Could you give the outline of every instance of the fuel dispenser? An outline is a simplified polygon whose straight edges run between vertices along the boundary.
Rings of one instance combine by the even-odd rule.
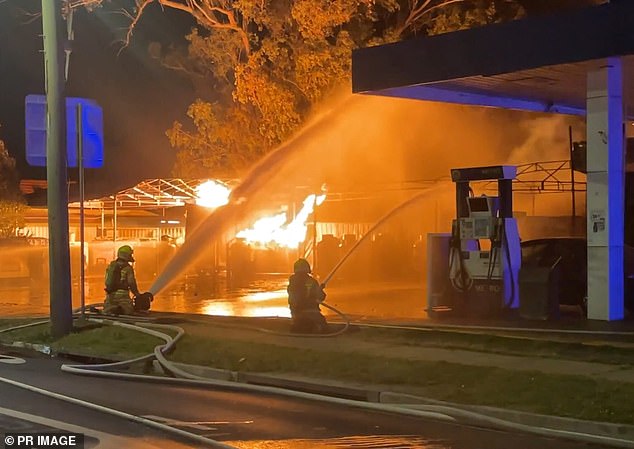
[[[451,170],[451,176],[456,188],[456,217],[453,221],[451,234],[428,234],[428,314],[433,317],[442,312],[454,312],[481,315],[489,315],[519,308],[519,293],[518,276],[521,263],[521,249],[517,223],[513,215],[512,192],[512,182],[516,175],[516,166],[494,166]],[[470,183],[476,181],[497,181],[498,196],[474,196]]]

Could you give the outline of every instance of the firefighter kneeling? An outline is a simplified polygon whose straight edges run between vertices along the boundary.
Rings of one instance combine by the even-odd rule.
[[[310,275],[311,271],[309,263],[304,259],[299,258],[294,264],[294,274],[290,276],[287,291],[289,296],[288,300],[292,318],[292,324],[291,331],[297,333],[325,333],[327,325],[325,318],[321,313],[319,305],[323,302],[326,296],[322,286]]]
[[[121,314],[126,315],[132,315],[136,312],[147,312],[150,308],[150,304],[153,300],[153,296],[150,292],[140,293],[137,286],[134,270],[131,264],[134,260],[133,255],[133,250],[129,245],[125,245],[119,248],[117,255],[117,259],[111,262],[106,271],[105,284],[105,290],[107,294],[104,304],[104,313],[117,315]],[[134,303],[130,296],[130,291],[134,296]]]

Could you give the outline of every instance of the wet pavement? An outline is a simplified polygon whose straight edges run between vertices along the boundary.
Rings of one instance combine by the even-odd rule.
[[[334,279],[326,288],[326,303],[338,309],[354,321],[379,322],[385,324],[412,325],[434,324],[448,328],[468,326],[475,330],[479,327],[493,331],[492,327],[505,328],[549,331],[558,330],[589,331],[606,333],[621,332],[634,332],[634,317],[630,316],[626,320],[609,322],[584,320],[580,308],[563,306],[559,320],[523,320],[516,316],[484,318],[468,317],[444,317],[440,320],[430,320],[426,312],[426,288],[423,280],[395,282],[344,282]],[[229,287],[224,277],[199,276],[188,276],[157,295],[152,305],[152,311],[220,316],[255,317],[290,317],[286,288],[288,280],[288,273],[261,274],[241,287]],[[30,281],[10,282],[0,279],[0,316],[9,317],[43,315],[49,315],[48,281]],[[103,280],[101,276],[88,276],[86,284],[86,304],[102,303],[104,299]],[[79,281],[73,280],[73,307],[80,307]],[[154,279],[139,279],[140,291],[148,290]],[[322,308],[322,312],[328,318],[339,319],[333,311]]]
[[[273,395],[181,386],[70,375],[59,370],[62,359],[27,358],[25,365],[0,365],[0,376],[101,405],[164,423],[242,448],[355,448],[480,449],[504,449],[512,447],[528,449],[593,449],[597,446],[521,434],[483,429],[470,426],[360,409],[346,406]],[[56,416],[85,427],[97,426],[99,430],[108,432],[116,429],[121,437],[148,439],[157,436],[155,431],[140,433],[138,426],[131,423],[117,425],[117,419],[104,419],[101,413],[86,410],[22,390],[0,382],[0,406],[43,416]]]
[[[192,278],[157,295],[152,305],[152,310],[166,312],[196,313],[210,315],[254,317],[290,317],[286,290],[288,274],[273,274],[260,277],[250,282],[245,287],[228,288],[223,279],[203,279]],[[385,319],[426,319],[425,306],[425,294],[422,283],[408,282],[404,283],[344,284],[328,286],[326,302],[349,315],[358,318]],[[47,315],[49,310],[48,282],[38,283],[9,284],[5,283],[0,284],[0,316]],[[86,304],[99,303],[104,300],[103,281],[100,277],[87,278],[86,291]],[[80,301],[78,282],[73,283],[73,307],[79,307]],[[141,291],[149,289],[152,280],[138,280]],[[324,310],[325,315],[333,315],[329,310]]]
[[[194,446],[181,438],[175,438],[165,433],[131,421],[126,418],[118,417],[37,393],[4,383],[0,383],[0,435],[12,433],[33,433],[37,432],[56,433],[67,433],[84,434],[84,449],[97,447],[108,448],[151,449],[182,449]],[[27,372],[33,369],[30,365],[41,367],[59,368],[57,364],[48,364],[49,360],[37,356],[33,358],[26,356],[26,362],[16,369],[17,365],[0,364],[0,377],[8,377],[23,381],[11,375],[20,372]],[[103,391],[100,386],[94,385],[95,390]]]

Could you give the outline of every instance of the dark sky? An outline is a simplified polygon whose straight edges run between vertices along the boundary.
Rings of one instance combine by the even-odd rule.
[[[66,96],[93,98],[102,106],[104,111],[105,167],[86,171],[86,194],[110,193],[112,190],[132,185],[141,179],[168,176],[174,160],[174,154],[164,133],[176,119],[183,120],[186,109],[194,98],[193,90],[187,81],[175,73],[161,67],[148,57],[147,46],[153,40],[184,45],[183,37],[191,26],[189,16],[175,12],[165,13],[154,7],[143,19],[135,33],[132,45],[117,56],[118,47],[115,41],[120,37],[126,22],[123,16],[104,10],[91,14],[81,10],[74,17],[75,37]],[[7,143],[10,153],[16,158],[22,178],[46,179],[45,169],[31,167],[26,164],[24,145],[24,99],[27,94],[44,94],[43,59],[41,33],[41,19],[37,17],[28,24],[29,17],[20,12],[17,6],[26,10],[39,12],[40,0],[10,0],[0,4],[0,125],[0,137]],[[76,171],[69,171],[69,175],[76,179]]]
[[[125,17],[112,13],[113,8],[99,10],[91,14],[81,10],[75,16],[75,40],[66,95],[95,99],[104,108],[105,145],[105,167],[86,171],[86,189],[89,196],[99,196],[134,184],[142,179],[168,176],[174,160],[174,152],[164,134],[174,120],[183,120],[188,105],[193,101],[195,94],[189,82],[175,73],[161,67],[147,56],[149,42],[158,41],[165,45],[186,45],[183,37],[193,25],[188,15],[155,6],[149,8],[136,29],[131,45],[117,56],[118,47],[114,43],[122,34],[127,23]],[[24,152],[24,97],[29,94],[42,94],[44,90],[41,21],[39,17],[29,19],[21,10],[40,12],[40,0],[10,0],[0,3],[0,137],[7,143],[10,153],[16,158],[22,179],[46,179],[45,169],[27,166]],[[531,15],[552,12],[555,7],[580,7],[586,0],[520,0]],[[69,171],[69,175],[76,180],[76,171]]]

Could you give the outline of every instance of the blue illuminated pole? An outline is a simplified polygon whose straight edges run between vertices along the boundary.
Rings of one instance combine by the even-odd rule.
[[[624,133],[625,105],[623,63],[621,57],[607,58],[606,64],[588,73],[587,80],[587,192],[586,199],[587,240],[588,318],[600,320],[620,320],[624,318],[624,218],[625,144]]]
[[[49,275],[51,332],[54,339],[69,334],[72,329],[72,299],[71,295],[68,204],[66,146],[66,126],[64,82],[65,82],[63,59],[64,53],[62,31],[63,27],[62,0],[42,0],[42,11],[47,111],[47,140],[46,144],[47,164],[47,196],[49,243]]]

